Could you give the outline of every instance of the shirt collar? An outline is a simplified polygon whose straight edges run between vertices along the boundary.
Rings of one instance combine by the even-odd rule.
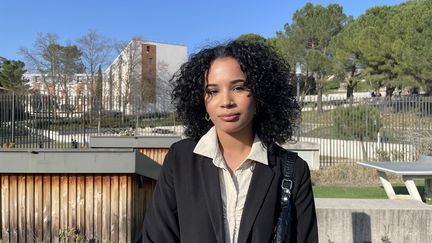
[[[216,129],[214,126],[203,136],[202,136],[195,147],[193,152],[200,155],[213,159],[214,162],[221,161],[222,156],[219,148],[217,135],[216,133]],[[264,146],[261,141],[257,135],[255,135],[251,150],[249,154],[246,158],[263,164],[268,165],[267,150]],[[222,165],[214,164],[219,167]]]

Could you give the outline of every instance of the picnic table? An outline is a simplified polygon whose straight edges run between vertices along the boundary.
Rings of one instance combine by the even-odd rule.
[[[425,181],[424,187],[426,195],[432,195],[432,156],[420,156],[419,160],[412,162],[358,162],[358,164],[367,167],[372,168],[377,170],[380,180],[389,199],[412,199],[422,201],[420,194],[415,184],[414,179],[424,179]],[[389,181],[387,177],[386,173],[390,173],[402,176],[405,185],[410,195],[404,195],[396,194],[392,185]]]

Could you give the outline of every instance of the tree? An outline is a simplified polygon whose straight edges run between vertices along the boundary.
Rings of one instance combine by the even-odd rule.
[[[339,60],[355,60],[356,66],[361,68],[361,76],[368,80],[374,89],[378,89],[381,87],[386,87],[386,96],[391,97],[393,90],[397,87],[401,88],[406,87],[423,87],[427,93],[432,92],[432,72],[430,68],[432,65],[432,47],[430,44],[432,41],[432,20],[429,15],[432,11],[432,2],[425,0],[408,1],[408,2],[395,6],[382,6],[369,9],[344,31],[341,34],[338,38],[336,57],[341,53],[346,53],[345,57]]]
[[[119,106],[122,110],[122,119],[124,119],[124,113],[126,112],[128,105],[130,105],[133,99],[137,100],[138,96],[144,94],[141,85],[141,72],[140,65],[142,61],[141,55],[143,39],[139,37],[134,37],[129,43],[121,42],[115,44],[117,51],[118,49],[119,55],[116,64],[118,79],[117,88],[119,100]]]
[[[33,45],[32,51],[26,48],[20,48],[20,52],[29,65],[30,66],[30,70],[42,74],[42,81],[46,86],[48,90],[48,94],[52,95],[56,94],[56,86],[59,82],[60,64],[60,50],[58,42],[58,37],[56,33],[51,33],[43,34],[39,33]]]
[[[102,84],[103,80],[102,69],[100,65],[99,66],[96,81],[95,90],[96,102],[95,106],[95,110],[99,111],[102,107]]]
[[[84,70],[83,66],[81,62],[81,52],[76,45],[70,45],[68,46],[56,46],[60,51],[60,66],[58,74],[60,78],[60,86],[61,90],[65,95],[65,99],[68,100],[69,94],[69,84],[74,80],[74,76],[78,73],[82,73]]]
[[[346,85],[346,95],[347,99],[353,98],[354,89],[361,80],[362,77],[361,74],[362,63],[360,58],[361,54],[358,45],[358,39],[352,37],[358,30],[354,28],[351,28],[353,21],[339,33],[336,37],[331,40],[330,46],[333,57],[333,71],[336,78],[343,81]]]
[[[238,37],[237,40],[240,41],[258,42],[259,43],[268,44],[267,41],[267,39],[257,34],[251,33],[247,33],[249,34],[243,34]]]
[[[172,75],[170,71],[169,70],[169,64],[163,61],[158,61],[157,65],[156,84],[156,102],[158,105],[157,110],[158,112],[163,111],[172,111],[171,94],[172,90],[172,86],[170,82]]]
[[[412,86],[423,87],[427,94],[432,95],[432,44],[432,20],[431,16],[432,10],[432,2],[427,0],[411,1],[392,7],[393,15],[389,18],[388,27],[392,33],[393,41],[393,51],[398,64],[395,71],[398,73],[398,83],[405,86]]]
[[[364,70],[365,77],[372,82],[373,86],[377,89],[382,86],[386,86],[386,96],[390,96],[397,85],[398,74],[395,68],[398,64],[398,62],[392,49],[393,42],[395,37],[387,27],[388,21],[392,14],[390,6],[383,6],[381,7],[375,7],[367,10],[365,14],[359,17],[356,23],[359,26],[354,26],[356,33],[354,38],[358,38],[358,44],[362,61],[365,65]]]
[[[299,35],[293,35],[291,27],[288,23],[284,25],[285,32],[278,31],[275,38],[270,38],[268,41],[279,54],[286,60],[289,65],[291,69],[292,80],[295,80],[295,76],[294,69],[297,63],[305,63],[305,56],[306,50],[303,48],[299,48]],[[303,101],[306,95],[311,94],[316,94],[316,83],[314,78],[310,75],[309,70],[305,69],[300,75],[298,80],[300,85],[301,94],[300,100]]]
[[[23,94],[27,92],[28,88],[28,80],[24,79],[22,75],[26,72],[25,68],[25,64],[21,61],[17,60],[9,60],[0,56],[0,87],[2,87],[13,91],[18,94]]]
[[[81,58],[84,68],[84,70],[87,76],[87,80],[90,85],[90,94],[93,95],[97,92],[97,87],[95,85],[98,73],[98,67],[104,66],[108,64],[110,54],[113,48],[111,42],[107,37],[101,36],[97,31],[91,30],[85,35],[78,39],[77,42],[78,47],[82,53]]]
[[[292,56],[287,60],[293,68],[298,61],[305,69],[305,73],[312,76],[316,82],[316,87],[318,94],[318,111],[322,112],[322,94],[325,81],[329,78],[333,71],[332,58],[329,46],[331,39],[335,37],[349,22],[351,18],[345,15],[341,6],[334,4],[330,4],[326,7],[319,5],[315,5],[308,3],[301,9],[296,11],[293,16],[293,20],[291,25],[285,24],[285,33],[277,33],[277,40],[275,44],[282,52],[286,52],[285,56]]]
[[[74,74],[81,73],[84,71],[81,61],[81,52],[76,45],[68,45],[64,46],[58,43],[58,36],[54,33],[48,33],[46,34],[39,34],[34,44],[33,51],[26,48],[21,48],[20,51],[29,64],[32,70],[42,74],[42,82],[47,86],[49,95],[57,95],[56,89],[60,88],[67,98],[69,94],[69,85],[74,79]]]

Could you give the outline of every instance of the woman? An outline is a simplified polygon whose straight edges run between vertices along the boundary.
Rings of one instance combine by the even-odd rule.
[[[281,163],[287,151],[277,145],[291,138],[293,130],[300,113],[300,109],[295,99],[294,89],[290,81],[289,68],[281,58],[268,46],[256,43],[233,41],[227,44],[205,49],[194,55],[180,69],[173,79],[174,83],[173,97],[178,113],[186,128],[185,133],[189,138],[173,144],[166,157],[155,191],[153,200],[146,213],[143,232],[143,242],[170,243],[168,242],[203,243],[221,242],[230,243],[263,243],[272,241],[275,226],[281,211],[280,203],[282,174]],[[303,160],[297,157],[294,170],[294,182],[291,199],[293,203],[290,242],[318,242],[315,209],[308,166]]]

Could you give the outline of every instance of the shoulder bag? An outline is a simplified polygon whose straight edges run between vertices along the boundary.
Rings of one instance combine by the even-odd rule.
[[[297,157],[297,153],[287,151],[286,158],[281,162],[281,167],[283,178],[281,184],[281,196],[280,200],[281,208],[280,215],[274,230],[274,234],[272,243],[285,243],[290,237],[290,232],[291,226],[290,224],[292,220],[291,211],[292,203],[291,196],[291,192],[293,185],[293,177],[294,165]]]

